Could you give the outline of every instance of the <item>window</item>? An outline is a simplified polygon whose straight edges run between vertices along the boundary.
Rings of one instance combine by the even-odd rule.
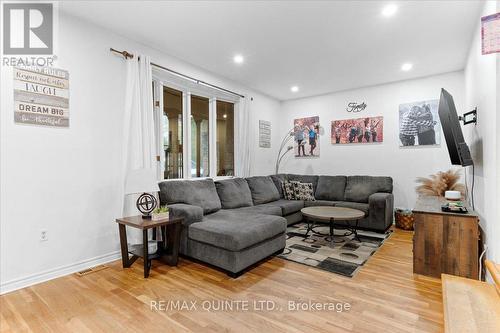
[[[209,118],[210,110],[208,98],[192,95],[191,98],[191,177],[209,177]]]
[[[234,123],[238,114],[237,100],[234,96],[206,87],[202,87],[167,76],[163,78],[155,75],[153,82],[153,89],[155,129],[159,165],[158,176],[167,179],[179,179],[203,177],[234,176],[235,162],[235,128]]]
[[[164,164],[164,178],[167,179],[183,178],[183,103],[182,92],[177,90],[165,87],[163,89],[163,114],[162,121]]]
[[[216,126],[217,130],[216,142],[217,160],[217,176],[234,176],[234,104],[232,103],[221,101],[217,101],[216,106],[217,110],[216,115],[217,122]]]

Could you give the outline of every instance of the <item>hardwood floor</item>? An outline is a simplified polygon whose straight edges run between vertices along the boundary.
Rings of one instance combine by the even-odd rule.
[[[149,279],[143,279],[142,265],[139,261],[128,269],[122,269],[120,261],[111,263],[109,268],[81,277],[70,275],[0,296],[0,332],[17,332],[26,331],[47,332],[51,331],[64,332],[248,332],[435,332],[443,331],[443,315],[440,280],[412,274],[412,233],[396,229],[393,234],[354,278],[345,278],[328,272],[276,258],[267,261],[235,280],[216,270],[182,259],[177,267],[169,267],[154,262]],[[292,311],[288,309],[288,301],[338,302],[351,304],[350,310],[338,313],[334,311]],[[224,300],[249,301],[250,311],[208,311],[208,306]],[[165,308],[175,301],[196,301],[196,310],[178,310]],[[271,301],[268,305],[282,308],[274,310],[258,310],[253,301]],[[157,309],[151,307],[151,301],[165,303],[154,303]]]

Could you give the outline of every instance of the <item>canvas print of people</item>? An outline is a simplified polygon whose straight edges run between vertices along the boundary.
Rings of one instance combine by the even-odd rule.
[[[439,100],[430,100],[428,101],[416,102],[412,103],[402,104],[399,107],[399,139],[401,147],[408,146],[421,146],[440,145],[440,125],[438,113],[438,108]]]
[[[331,143],[334,144],[363,143],[372,143],[383,142],[383,117],[369,117],[353,119],[331,121]]]
[[[319,157],[320,153],[319,138],[319,116],[312,117],[300,118],[294,120],[294,128],[293,132],[294,136],[294,147],[295,157]]]

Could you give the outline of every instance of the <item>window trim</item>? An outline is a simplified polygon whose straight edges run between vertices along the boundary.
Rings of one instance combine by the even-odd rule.
[[[236,158],[239,147],[236,139],[238,134],[239,110],[240,100],[234,96],[225,93],[209,87],[202,87],[185,79],[178,78],[173,75],[153,70],[154,98],[154,111],[159,112],[159,116],[154,117],[155,121],[161,121],[163,113],[163,86],[182,91],[183,137],[183,178],[176,179],[204,179],[202,178],[223,179],[228,177],[217,177],[217,151],[216,147],[217,137],[217,102],[218,100],[234,104],[234,132],[233,155],[234,168],[236,171],[238,162]],[[208,177],[192,177],[191,172],[191,140],[192,136],[191,129],[191,96],[193,95],[208,98],[209,102],[209,173]],[[163,126],[160,124],[155,124],[156,146],[156,150],[160,157],[157,166],[157,173],[159,181],[168,180],[164,178],[163,169],[165,163],[161,145],[159,145],[159,141],[163,136]],[[156,102],[159,101],[158,106]]]

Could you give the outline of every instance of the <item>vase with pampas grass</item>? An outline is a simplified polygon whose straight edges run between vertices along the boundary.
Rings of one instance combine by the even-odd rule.
[[[444,197],[446,191],[457,191],[461,193],[462,197],[465,197],[465,184],[459,183],[460,177],[460,170],[456,169],[457,170],[449,170],[445,172],[439,172],[434,175],[430,175],[429,178],[422,177],[418,177],[415,181],[421,185],[416,187],[416,190],[419,195],[428,196],[435,196]]]

